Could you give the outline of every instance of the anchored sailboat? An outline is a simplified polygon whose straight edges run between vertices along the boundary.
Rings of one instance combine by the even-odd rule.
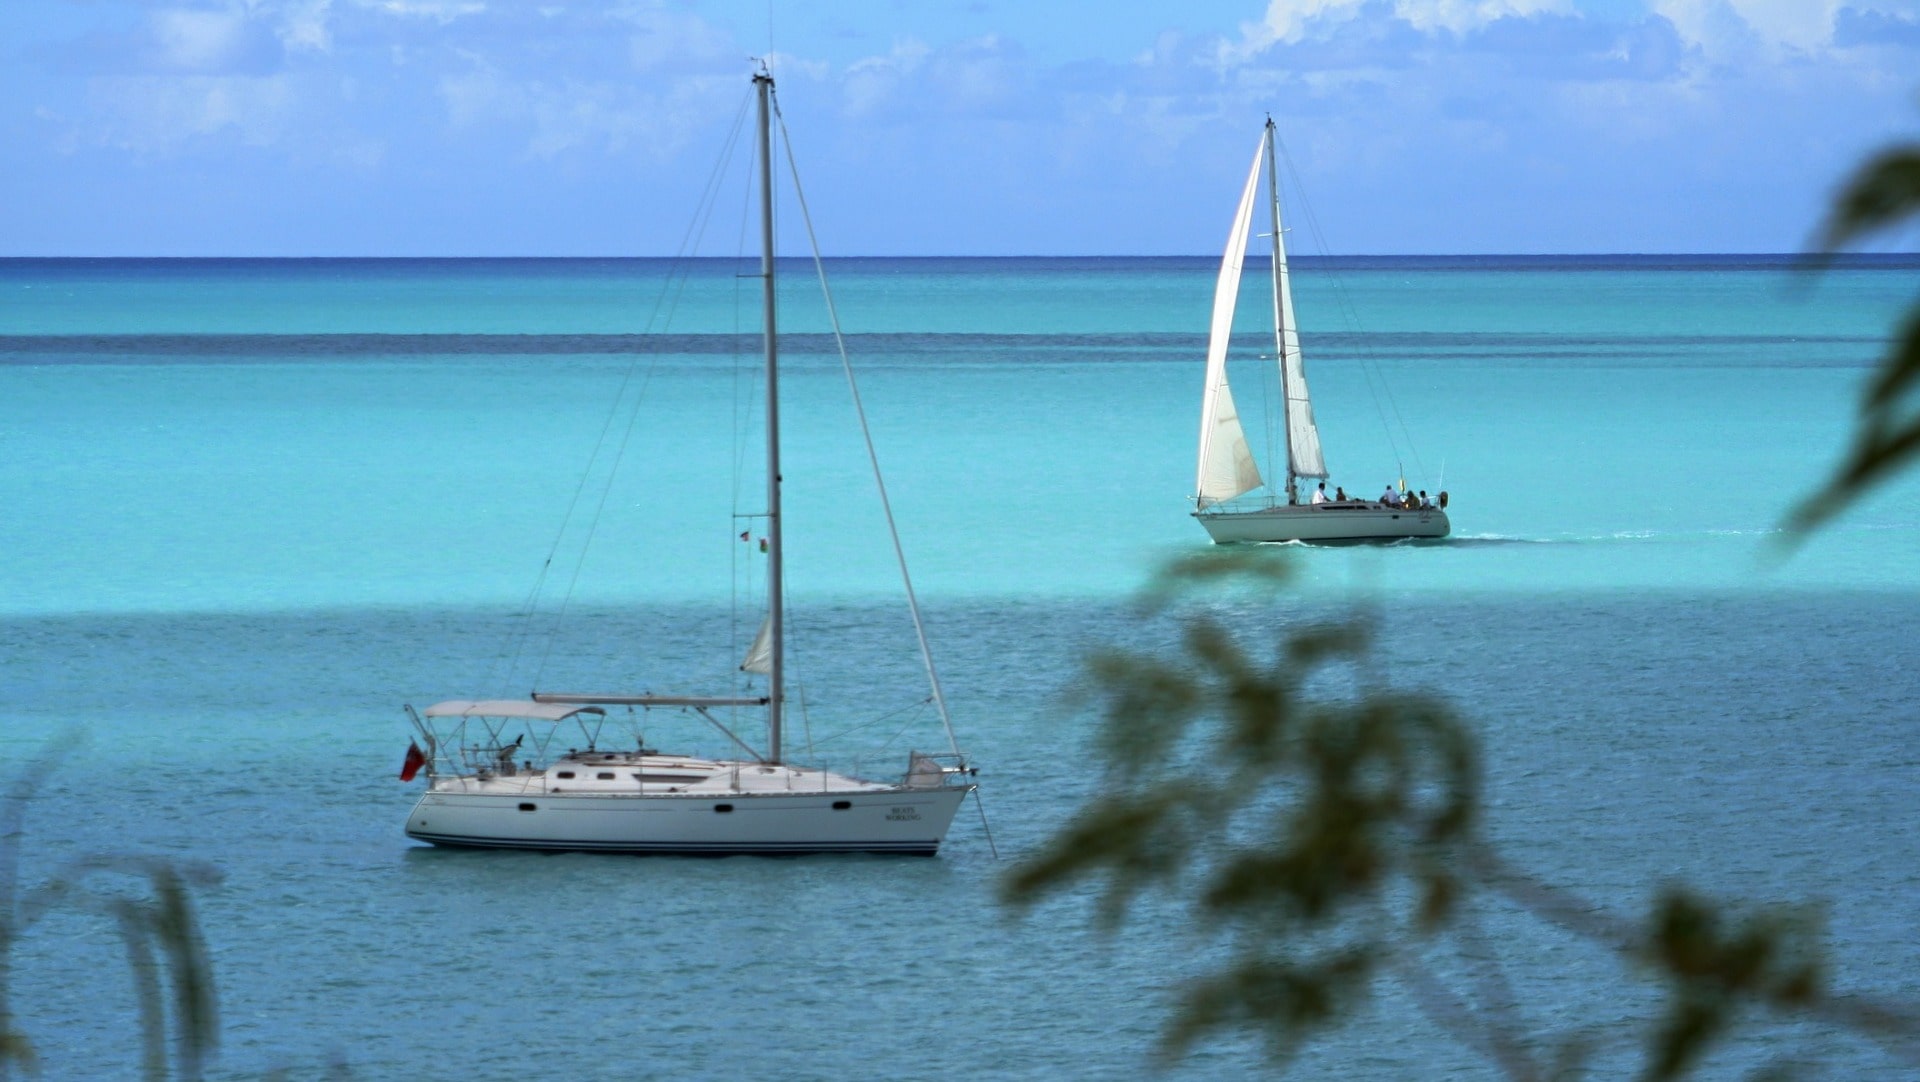
[[[1445,537],[1451,528],[1443,508],[1357,500],[1301,500],[1300,483],[1328,478],[1307,385],[1291,292],[1278,198],[1274,122],[1268,119],[1238,206],[1217,280],[1209,342],[1199,446],[1194,515],[1215,542],[1356,541]],[[1285,484],[1276,490],[1264,481],[1245,434],[1228,381],[1227,358],[1251,223],[1264,175],[1272,222],[1272,306],[1276,351],[1284,396]],[[1240,498],[1257,491],[1254,499]]]
[[[931,854],[938,849],[962,800],[973,790],[972,773],[950,738],[948,754],[909,753],[906,772],[896,781],[873,781],[787,762],[783,751],[783,721],[786,699],[782,514],[770,118],[774,81],[764,70],[756,75],[765,366],[767,617],[741,669],[766,675],[765,693],[745,696],[537,693],[527,700],[452,700],[409,713],[425,749],[410,752],[403,780],[424,766],[428,787],[406,819],[407,835],[436,845],[645,853],[795,853],[844,851]],[[600,746],[609,707],[688,710],[721,728],[745,755],[721,760],[663,753],[641,745],[619,750]],[[712,711],[721,709],[764,710],[768,730],[764,752],[726,727]],[[583,735],[585,748],[547,756],[562,725]],[[944,720],[944,704],[929,660],[928,674]]]

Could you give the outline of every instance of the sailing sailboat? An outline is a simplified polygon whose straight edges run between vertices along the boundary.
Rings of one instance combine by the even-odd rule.
[[[768,556],[766,619],[742,669],[766,674],[765,693],[746,696],[536,693],[527,700],[451,700],[408,713],[425,748],[410,748],[403,781],[424,767],[428,786],[405,821],[408,836],[437,845],[546,850],[676,853],[936,852],[965,796],[974,791],[973,773],[954,745],[947,754],[909,753],[906,771],[898,780],[875,781],[789,763],[783,755],[782,724],[787,702],[784,637],[785,614],[772,200],[771,77],[764,69],[755,75],[762,253]],[[600,746],[609,708],[685,709],[718,726],[746,755],[724,760],[662,753],[638,742],[628,750]],[[765,751],[758,751],[712,713],[727,708],[764,711],[768,723]],[[550,756],[562,727],[582,733],[585,747]],[[934,701],[945,706],[929,661]]]
[[[1275,163],[1275,125],[1268,119],[1235,215],[1217,280],[1209,343],[1199,447],[1194,516],[1216,543],[1296,541],[1323,542],[1446,537],[1450,528],[1441,493],[1441,507],[1358,500],[1302,501],[1300,481],[1324,481],[1328,476],[1306,382],[1292,300],[1282,228]],[[1263,175],[1272,218],[1272,306],[1276,349],[1285,409],[1286,482],[1277,491],[1262,479],[1234,404],[1226,364],[1249,233]],[[1258,498],[1238,499],[1257,490]]]

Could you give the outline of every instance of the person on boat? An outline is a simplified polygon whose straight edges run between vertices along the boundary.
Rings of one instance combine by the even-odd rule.
[[[1321,480],[1311,497],[1311,503],[1317,505],[1326,503],[1328,499],[1325,489],[1325,482]]]
[[[1433,510],[1433,504],[1429,498],[1425,490],[1419,490],[1419,508],[1423,510]]]
[[[1448,494],[1445,490],[1441,490],[1438,494],[1437,504],[1439,509],[1443,510],[1447,507],[1448,501]]]
[[[1349,499],[1342,486],[1336,486],[1336,493],[1334,498],[1336,502],[1345,502]]]
[[[1400,507],[1400,500],[1392,484],[1390,482],[1386,487],[1382,497],[1379,502],[1384,507]]]

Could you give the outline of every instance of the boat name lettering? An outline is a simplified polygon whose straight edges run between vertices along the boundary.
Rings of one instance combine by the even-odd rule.
[[[917,821],[920,817],[916,808],[911,806],[896,806],[891,808],[887,816],[888,821]]]

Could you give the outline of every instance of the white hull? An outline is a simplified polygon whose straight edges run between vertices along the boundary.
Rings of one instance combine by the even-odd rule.
[[[1308,542],[1384,541],[1411,538],[1443,538],[1451,528],[1444,510],[1408,510],[1369,505],[1335,504],[1279,505],[1249,511],[1202,511],[1194,515],[1216,543],[1299,541]]]
[[[635,759],[620,755],[617,782],[577,781],[560,782],[556,768],[508,777],[468,775],[434,778],[408,818],[406,833],[417,840],[445,846],[632,853],[703,853],[707,854],[861,852],[935,854],[971,785],[876,784],[832,774],[781,767],[677,760],[723,768],[705,783],[684,786],[638,785],[627,779]]]

